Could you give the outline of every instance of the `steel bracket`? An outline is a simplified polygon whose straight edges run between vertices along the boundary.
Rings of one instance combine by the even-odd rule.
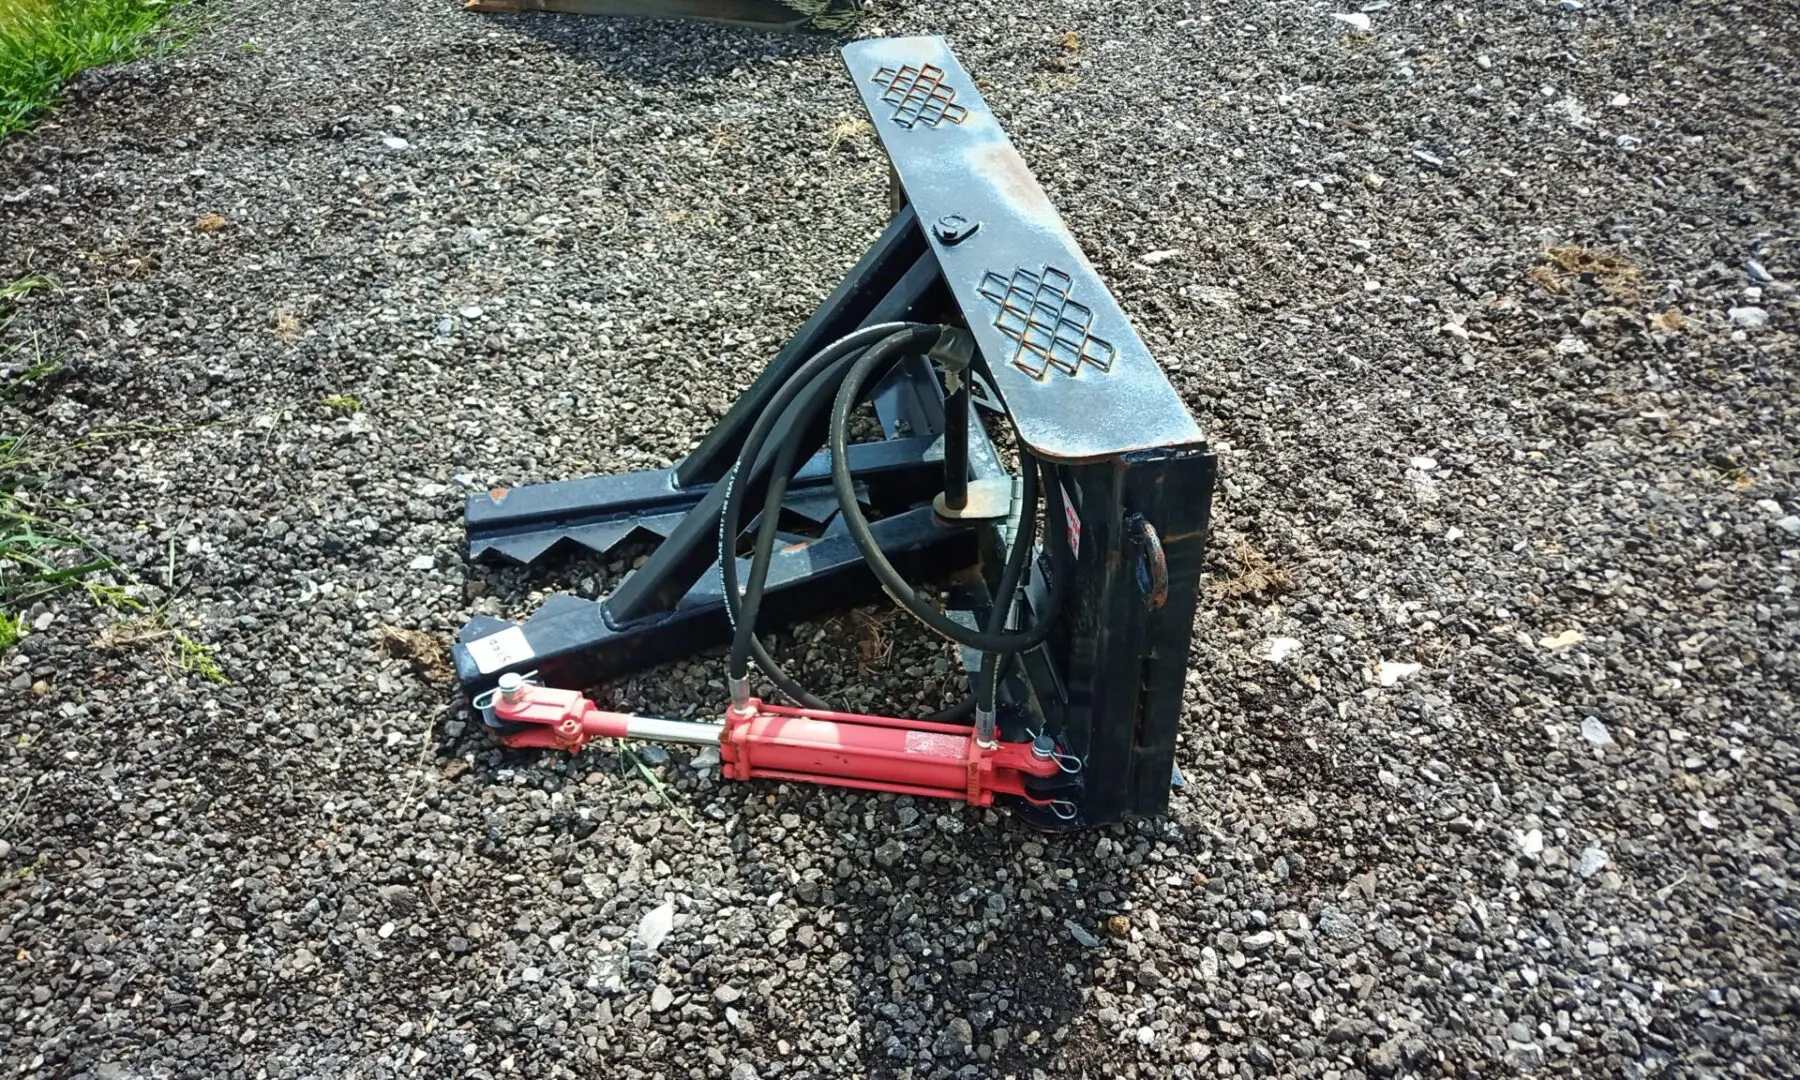
[[[945,385],[923,356],[907,358],[879,387],[875,402],[884,438],[852,447],[850,460],[885,553],[911,573],[944,577],[966,570],[962,620],[980,622],[1018,517],[999,512],[934,513],[947,489],[965,506],[1011,484],[975,405],[1005,410],[1020,444],[1057,468],[1067,515],[1055,523],[1074,555],[1071,571],[1058,581],[1046,554],[1033,561],[1012,625],[1026,625],[1060,592],[1060,618],[1046,643],[1023,656],[1002,688],[1001,731],[1011,740],[1051,732],[1085,764],[1080,775],[1040,779],[1019,810],[1048,828],[1075,827],[1163,809],[1168,796],[1216,465],[1192,416],[994,118],[969,75],[939,37],[854,41],[843,58],[891,160],[895,211],[879,238],[690,456],[669,469],[491,491],[468,500],[470,557],[530,564],[567,547],[606,553],[631,540],[657,543],[647,560],[602,602],[556,595],[521,624],[481,616],[464,625],[454,649],[458,677],[473,695],[507,674],[537,670],[548,686],[575,688],[725,642],[729,632],[715,563],[723,477],[770,398],[814,351],[858,327],[905,319],[961,325],[973,335],[977,355]],[[836,519],[823,455],[809,459],[790,486],[784,515],[810,528],[777,554],[763,613],[766,626],[813,616],[878,595],[874,581]],[[945,455],[966,455],[966,484],[945,484]],[[1050,798],[1078,807],[1074,818],[1039,813]],[[739,482],[761,488],[772,452]],[[803,432],[816,450],[824,432]]]

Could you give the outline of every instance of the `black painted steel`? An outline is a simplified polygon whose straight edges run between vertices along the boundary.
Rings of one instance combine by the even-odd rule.
[[[883,235],[688,459],[672,470],[527,487],[469,501],[470,551],[527,562],[565,540],[602,550],[631,537],[662,540],[656,551],[603,602],[556,595],[523,624],[481,617],[464,626],[454,652],[460,680],[475,693],[507,671],[538,670],[549,684],[576,688],[727,641],[729,635],[716,559],[723,474],[778,388],[821,346],[867,324],[906,320],[967,325],[980,348],[971,367],[946,391],[922,355],[902,359],[872,395],[885,439],[850,447],[849,461],[881,552],[908,576],[957,577],[950,618],[970,628],[988,625],[988,604],[1019,521],[1014,515],[972,524],[948,524],[926,505],[939,489],[955,504],[958,484],[942,469],[966,453],[968,481],[992,481],[1006,472],[970,398],[988,410],[1003,405],[1026,448],[1057,465],[1056,512],[1043,525],[1073,557],[1055,561],[1039,548],[1005,631],[1023,631],[1050,619],[1048,639],[1017,655],[1000,688],[1000,727],[1009,739],[1052,734],[1083,766],[1033,786],[1033,797],[1063,800],[1062,813],[1022,805],[1019,811],[1047,828],[1074,828],[1167,807],[1216,466],[1197,426],[976,92],[972,80],[937,37],[853,42],[843,54],[888,151],[902,199]],[[781,548],[772,562],[761,626],[818,615],[877,595],[874,580],[821,483],[828,459],[812,456],[788,489],[783,510],[823,528],[818,538]],[[736,479],[756,506],[777,446],[790,440],[811,455],[825,432],[793,430],[812,411],[804,393],[778,421],[755,469]]]
[[[717,573],[709,573],[663,618],[622,628],[607,625],[600,603],[561,593],[549,598],[532,617],[519,623],[479,616],[463,627],[452,651],[459,681],[471,696],[493,685],[502,673],[537,671],[546,685],[586,689],[603,680],[728,643],[730,631]],[[824,614],[873,599],[880,591],[852,539],[840,531],[806,544],[777,551],[772,561],[763,608],[766,625],[779,625]],[[883,551],[899,566],[918,576],[934,576],[974,563],[976,538],[973,529],[941,521],[925,506],[873,523]],[[747,573],[748,560],[739,560],[740,574]],[[501,644],[483,646],[499,637]]]
[[[1163,811],[1168,799],[1217,459],[1203,450],[1175,448],[1131,453],[1110,460],[1065,468],[1070,517],[1060,524],[1078,548],[1063,620],[1045,653],[1048,666],[1033,679],[1036,709],[1086,762],[1082,816],[1088,823]],[[1133,532],[1140,521],[1153,526],[1159,538],[1165,573],[1157,575]]]
[[[628,541],[667,537],[681,519],[707,495],[708,487],[674,488],[666,472],[642,472],[605,477],[588,477],[472,496],[465,507],[469,559],[528,564],[565,542],[603,554]],[[881,506],[908,506],[933,492],[942,468],[942,449],[935,439],[921,436],[856,444],[850,450],[852,474],[870,489],[869,500]],[[830,463],[823,451],[809,459],[792,480],[786,507],[822,526],[837,510],[830,492]]]
[[[1201,443],[1202,433],[978,92],[974,81],[938,36],[859,40],[843,48],[844,60],[951,290],[990,365],[995,384],[1026,446],[1043,459],[1067,462],[1096,460],[1136,450]]]

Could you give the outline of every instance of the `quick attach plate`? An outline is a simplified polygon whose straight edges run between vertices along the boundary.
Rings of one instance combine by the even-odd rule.
[[[1201,444],[1199,428],[986,105],[972,79],[939,36],[856,41],[842,49],[845,62],[965,320],[974,334],[995,384],[1027,448],[1042,458],[1075,464],[1139,451]]]

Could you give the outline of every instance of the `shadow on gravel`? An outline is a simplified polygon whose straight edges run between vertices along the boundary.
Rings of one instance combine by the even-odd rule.
[[[544,13],[488,16],[494,26],[541,43],[613,75],[653,87],[716,79],[748,65],[813,58],[836,51],[847,39],[825,33],[766,31],[724,24],[621,17],[597,17]]]
[[[857,1015],[861,1016],[861,1062],[871,1077],[909,1075],[921,1065],[916,1047],[925,1040],[935,1064],[958,1070],[969,1062],[970,1043],[984,1075],[1022,1074],[1062,1057],[1066,1046],[1059,1038],[1089,1006],[1080,991],[1095,984],[1093,969],[1106,955],[1100,916],[1133,892],[1132,871],[1101,867],[1077,852],[1069,837],[1048,837],[1009,817],[930,841],[940,855],[934,862],[902,863],[888,870],[888,897],[866,895],[841,902],[835,912],[851,929],[845,940],[856,943],[849,979],[857,988]],[[921,1018],[948,1013],[952,1018],[935,1031],[911,1031]],[[937,807],[923,807],[927,816],[906,832],[935,829]],[[1087,945],[1076,939],[1071,923],[1089,936]],[[1091,836],[1080,847],[1091,853]]]

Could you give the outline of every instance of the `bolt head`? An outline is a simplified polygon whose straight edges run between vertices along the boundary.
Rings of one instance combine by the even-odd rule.
[[[951,214],[941,217],[933,226],[933,233],[939,241],[947,245],[956,245],[975,233],[979,227],[979,223],[970,221],[960,215]]]

